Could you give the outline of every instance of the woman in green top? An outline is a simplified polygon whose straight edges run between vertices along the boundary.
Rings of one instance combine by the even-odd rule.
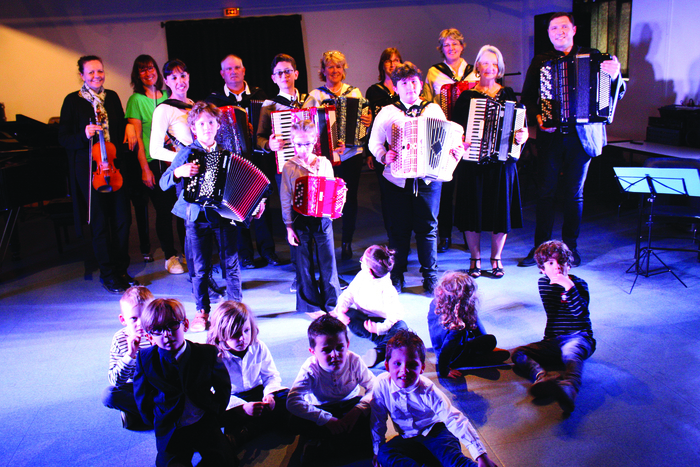
[[[131,146],[132,140],[136,142],[139,168],[135,168],[135,172],[140,172],[141,183],[132,198],[135,209],[142,253],[146,262],[154,261],[150,251],[147,201],[149,197],[153,203],[156,214],[156,232],[166,259],[165,269],[174,274],[184,273],[184,269],[178,260],[178,253],[174,246],[171,211],[176,199],[174,190],[163,192],[158,183],[162,174],[167,168],[167,164],[151,157],[149,151],[152,117],[156,106],[169,98],[168,93],[161,90],[164,82],[156,61],[150,55],[140,55],[135,60],[132,68],[131,83],[135,93],[129,98],[126,109],[126,116],[134,131],[129,137]],[[144,196],[139,197],[139,193],[146,192]],[[138,202],[139,198],[144,202]],[[183,232],[181,239],[185,237]]]

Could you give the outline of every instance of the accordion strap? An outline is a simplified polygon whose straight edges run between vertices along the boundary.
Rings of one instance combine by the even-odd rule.
[[[469,74],[473,71],[473,65],[467,64],[463,75],[461,78],[457,78],[454,73],[453,69],[443,62],[438,63],[432,66],[442,73],[447,76],[455,82],[459,82],[464,81]]]
[[[292,109],[296,109],[301,108],[306,99],[306,95],[300,93],[299,97],[299,101],[292,101],[280,95],[275,96],[272,100],[277,103]]]
[[[419,105],[414,105],[407,109],[403,103],[400,100],[392,104],[403,112],[406,116],[413,117],[417,117],[421,115],[426,107],[430,104],[430,102],[421,100]]]
[[[167,99],[158,104],[159,105],[163,105],[163,104],[172,106],[173,107],[183,110],[190,110],[193,106],[193,104],[188,102],[184,102],[177,99]]]

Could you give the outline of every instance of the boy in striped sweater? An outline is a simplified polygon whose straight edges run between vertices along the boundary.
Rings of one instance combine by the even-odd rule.
[[[133,377],[136,366],[136,358],[140,350],[152,344],[145,338],[141,323],[141,313],[146,304],[154,298],[152,293],[144,286],[134,286],[125,291],[119,302],[121,311],[119,319],[124,327],[115,333],[110,349],[110,355],[108,375],[109,386],[103,391],[102,401],[106,407],[121,410],[122,427],[129,429],[148,429],[153,428],[144,423],[136,405],[133,388]]]
[[[584,360],[592,355],[596,347],[596,342],[593,336],[589,314],[589,291],[585,281],[568,273],[573,261],[573,253],[562,241],[547,241],[539,246],[535,253],[535,259],[540,269],[545,275],[538,280],[539,291],[547,316],[544,340],[519,347],[512,353],[512,360],[516,366],[534,381],[529,391],[533,397],[552,397],[556,399],[564,411],[568,413],[574,410],[576,397],[580,387]],[[540,365],[564,364],[565,370],[563,374],[548,372]]]

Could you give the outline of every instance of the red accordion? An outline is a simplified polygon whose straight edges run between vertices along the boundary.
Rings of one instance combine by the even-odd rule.
[[[344,180],[337,178],[330,178],[315,176],[305,176],[296,179],[294,189],[294,195],[292,205],[294,211],[307,216],[316,217],[328,217],[335,219],[341,217],[347,190]]]
[[[319,137],[313,151],[317,156],[328,158],[333,165],[340,165],[340,159],[333,151],[337,142],[335,107],[331,106],[324,107],[314,107],[276,111],[271,112],[272,130],[273,134],[281,134],[285,145],[282,150],[276,152],[277,173],[281,173],[284,163],[294,156],[294,149],[291,142],[291,127],[294,123],[306,120],[314,122],[317,128]]]
[[[447,119],[452,121],[452,113],[457,100],[463,91],[470,90],[476,86],[477,82],[460,81],[460,82],[446,84],[441,87],[440,94],[440,105]]]

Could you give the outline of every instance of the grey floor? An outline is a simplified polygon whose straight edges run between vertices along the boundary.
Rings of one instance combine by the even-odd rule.
[[[572,272],[588,281],[591,293],[590,308],[598,349],[587,363],[576,410],[566,418],[556,403],[536,405],[527,393],[528,382],[514,374],[510,367],[473,372],[456,382],[437,379],[434,369],[434,356],[431,352],[426,375],[438,383],[475,425],[493,458],[499,466],[603,466],[700,465],[700,452],[699,299],[700,269],[695,253],[663,253],[659,254],[689,287],[685,288],[669,273],[639,280],[632,294],[628,294],[635,275],[625,273],[632,261],[636,218],[632,210],[618,217],[615,205],[587,204],[580,248],[585,262]],[[57,253],[52,224],[29,209],[21,226],[22,260],[4,260],[0,274],[0,465],[17,466],[60,465],[151,466],[155,455],[154,432],[131,432],[121,428],[119,414],[100,405],[100,394],[105,386],[110,339],[118,327],[118,296],[108,294],[99,286],[97,270],[86,274],[82,255],[90,249],[88,242],[73,239],[62,256]],[[511,234],[504,253],[505,277],[500,280],[478,278],[481,317],[487,330],[497,336],[500,348],[510,349],[541,338],[546,319],[537,292],[538,269],[516,267],[517,261],[529,251],[533,229],[533,205],[525,203],[526,226]],[[310,319],[294,312],[294,296],[288,292],[292,269],[289,265],[243,271],[244,300],[257,314],[262,338],[270,347],[285,384],[290,385],[308,353],[305,332]],[[182,299],[190,316],[195,309],[185,276],[171,276],[164,270],[162,252],[157,249],[156,262],[148,265],[134,260],[129,272],[159,296]],[[370,172],[362,176],[360,220],[354,246],[356,254],[371,244],[385,241],[380,215],[376,180]],[[408,291],[400,296],[409,326],[430,342],[425,319],[430,299],[422,294],[416,256],[411,254]],[[295,445],[272,438],[241,453],[246,465],[286,465]],[[453,249],[439,257],[441,271],[468,268],[468,255],[456,230]],[[356,259],[338,265],[343,276],[350,281],[359,267]],[[361,354],[371,346],[368,342],[351,337],[351,348]],[[187,333],[190,340],[203,341],[204,334]],[[132,233],[132,258],[137,258],[138,248]],[[483,238],[484,258],[488,258],[488,238]],[[340,222],[336,222],[336,240],[339,245]],[[282,257],[288,258],[287,248],[280,248]]]

